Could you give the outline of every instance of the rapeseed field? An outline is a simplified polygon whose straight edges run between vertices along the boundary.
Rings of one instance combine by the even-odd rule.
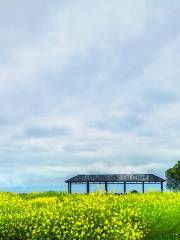
[[[17,240],[21,239],[26,240],[53,240],[57,239],[68,240],[94,240],[98,239],[111,240],[138,240],[142,239],[151,240],[180,240],[180,193],[158,193],[132,194],[118,195],[101,193],[81,194],[70,194],[54,192],[48,192],[46,193],[14,194],[12,193],[0,193],[0,239],[9,240]]]

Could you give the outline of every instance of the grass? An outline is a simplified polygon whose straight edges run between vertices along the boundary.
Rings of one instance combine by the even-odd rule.
[[[180,193],[163,193],[127,194],[119,196],[114,194],[94,193],[88,195],[84,194],[70,194],[58,192],[44,192],[42,193],[19,194],[7,193],[0,193],[0,239],[10,240],[16,240],[20,239],[29,240],[31,239],[48,240],[62,239],[67,240],[94,240],[98,239],[111,240],[134,240],[138,239],[153,240],[180,240]]]

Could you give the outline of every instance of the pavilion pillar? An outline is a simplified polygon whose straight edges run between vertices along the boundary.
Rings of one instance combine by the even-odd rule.
[[[144,193],[144,180],[142,183],[142,193]]]
[[[106,194],[108,191],[108,184],[109,183],[105,182],[105,188]]]
[[[161,192],[163,192],[163,182],[161,182]]]
[[[126,193],[126,182],[124,182],[124,193]]]
[[[87,182],[87,194],[89,194],[90,190],[90,184],[91,183]]]
[[[71,193],[71,182],[68,182],[68,193]]]

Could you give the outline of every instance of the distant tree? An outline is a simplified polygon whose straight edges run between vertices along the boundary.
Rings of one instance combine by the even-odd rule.
[[[174,166],[166,171],[165,176],[166,174],[167,188],[170,190],[176,191],[180,191],[180,161],[178,161]]]
[[[138,191],[136,190],[132,190],[131,193],[138,193]]]

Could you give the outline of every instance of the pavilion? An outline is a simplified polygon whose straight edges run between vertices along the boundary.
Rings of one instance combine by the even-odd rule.
[[[126,193],[126,188],[127,184],[142,184],[142,191],[144,194],[145,187],[144,189],[145,184],[160,184],[160,188],[163,193],[163,182],[165,182],[165,180],[164,179],[153,174],[107,174],[103,175],[78,175],[71,178],[65,181],[68,185],[68,193],[72,193],[72,184],[86,184],[86,189],[88,194],[90,191],[90,184],[104,184],[105,186],[105,191],[108,192],[108,184],[123,184],[124,188],[124,193]]]

